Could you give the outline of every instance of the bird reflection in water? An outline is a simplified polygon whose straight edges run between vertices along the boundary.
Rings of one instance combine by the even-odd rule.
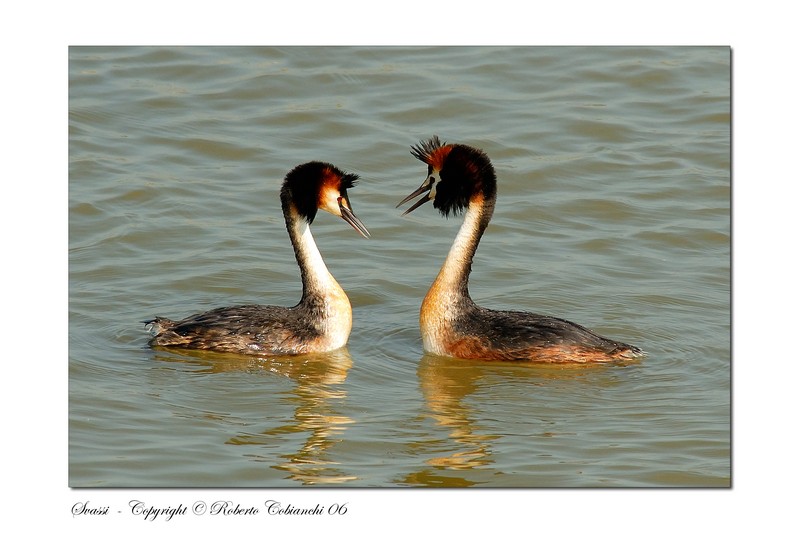
[[[267,429],[259,433],[240,433],[225,442],[230,445],[272,448],[283,435],[308,435],[296,452],[281,455],[277,465],[275,454],[248,453],[244,455],[256,462],[268,463],[273,468],[287,472],[287,478],[307,485],[347,483],[356,480],[357,476],[346,474],[330,456],[331,447],[342,440],[342,435],[354,420],[337,412],[337,406],[342,404],[346,397],[346,390],[343,386],[353,362],[348,351],[345,347],[328,353],[261,358],[228,354],[221,356],[206,352],[178,350],[169,350],[173,353],[192,356],[193,361],[204,366],[202,372],[215,373],[235,371],[256,372],[271,372],[293,380],[296,384],[288,398],[283,393],[277,402],[295,404],[293,420],[285,424]],[[273,405],[266,405],[264,411],[274,410]]]
[[[435,456],[425,461],[425,468],[398,479],[399,483],[417,486],[462,487],[494,483],[499,468],[493,454],[493,445],[507,436],[490,425],[490,410],[503,408],[503,402],[510,402],[507,408],[526,408],[525,403],[535,404],[535,394],[514,400],[504,396],[492,399],[497,383],[523,383],[525,391],[540,386],[560,386],[567,387],[580,386],[590,378],[595,381],[611,370],[613,366],[579,365],[556,365],[521,362],[501,362],[478,364],[469,361],[427,353],[421,359],[417,373],[427,412],[436,424],[448,432],[447,440],[435,439],[414,446],[416,453]],[[529,455],[530,461],[542,454],[536,443],[558,437],[562,433],[558,430],[561,413],[549,413],[523,419],[523,423],[512,428],[504,426],[501,431],[513,431],[517,436],[525,431],[529,436]],[[603,388],[611,387],[612,381],[601,381]]]
[[[491,456],[491,443],[501,437],[482,432],[474,412],[463,400],[477,390],[485,369],[481,366],[466,363],[452,358],[426,354],[422,358],[417,372],[425,402],[430,415],[437,424],[449,431],[448,454],[428,459],[425,463],[438,472],[445,470],[454,471],[469,470],[487,466],[494,462]],[[404,482],[415,484],[446,486],[467,486],[475,484],[463,478],[438,475],[428,470],[410,475]]]

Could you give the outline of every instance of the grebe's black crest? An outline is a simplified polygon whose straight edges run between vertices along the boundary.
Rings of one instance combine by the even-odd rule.
[[[444,164],[439,173],[440,178],[435,195],[433,205],[445,216],[461,214],[475,196],[482,194],[484,199],[493,199],[496,195],[496,176],[492,165],[486,154],[481,150],[466,145],[452,145],[452,148],[444,160]]]
[[[156,333],[150,342],[151,346],[172,349],[185,349],[257,355],[282,355],[331,351],[343,347],[347,342],[352,326],[352,309],[347,295],[328,270],[310,232],[310,226],[319,208],[343,219],[365,238],[370,236],[369,232],[353,211],[346,192],[358,179],[356,175],[345,173],[329,163],[313,161],[295,167],[287,175],[281,188],[280,195],[286,226],[300,271],[302,282],[302,299],[293,307],[268,306],[249,304],[218,308],[177,321],[159,317],[145,323]]]
[[[639,357],[644,353],[634,346],[604,338],[575,323],[544,315],[514,311],[496,311],[477,306],[469,295],[468,281],[475,252],[494,211],[497,191],[495,171],[488,157],[482,150],[462,144],[446,145],[437,136],[412,147],[411,153],[428,166],[426,179],[419,188],[402,200],[399,205],[421,196],[404,214],[408,213],[429,201],[444,215],[458,214],[466,210],[467,214],[441,269],[422,303],[419,317],[425,351],[467,359],[500,360],[523,360],[547,363],[599,363],[628,361]]]
[[[438,136],[433,136],[432,138],[426,141],[421,141],[416,145],[411,147],[411,154],[421,161],[429,165],[433,165],[433,154],[443,147],[447,143],[442,143]]]
[[[333,188],[338,190],[341,197],[348,201],[347,189],[354,187],[359,178],[356,174],[343,172],[332,164],[318,161],[311,161],[297,166],[288,173],[283,183],[280,196],[282,202],[292,200],[300,215],[310,223],[314,221],[319,206],[319,196],[325,188]]]
[[[489,158],[482,150],[470,146],[459,144],[449,145],[441,141],[438,136],[434,136],[411,147],[411,154],[428,165],[427,178],[421,187],[402,200],[398,206],[424,193],[429,193],[402,214],[407,214],[428,201],[433,199],[433,206],[445,216],[461,214],[475,197],[482,194],[482,200],[493,200],[496,195],[496,175]]]

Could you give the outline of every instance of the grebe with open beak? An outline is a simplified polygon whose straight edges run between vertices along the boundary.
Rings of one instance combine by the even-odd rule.
[[[429,201],[444,215],[465,213],[464,220],[444,263],[422,303],[420,314],[420,324],[424,349],[429,352],[467,359],[528,361],[546,363],[599,363],[628,361],[641,357],[644,353],[634,346],[602,337],[579,325],[563,319],[526,312],[490,310],[476,305],[469,296],[468,283],[473,258],[480,240],[493,214],[497,192],[495,171],[487,155],[481,150],[461,144],[447,145],[435,137],[412,147],[412,154],[427,165],[427,177],[420,187],[400,202],[397,207],[417,197],[423,196],[402,215],[407,214]]]

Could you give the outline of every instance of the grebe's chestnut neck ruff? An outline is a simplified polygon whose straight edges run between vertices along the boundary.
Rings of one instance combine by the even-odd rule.
[[[447,145],[435,137],[412,147],[411,153],[427,165],[427,177],[420,187],[401,201],[397,207],[417,197],[422,197],[402,214],[406,215],[429,201],[445,216],[465,212],[464,220],[440,271],[423,301],[420,314],[420,324],[425,351],[467,359],[504,360],[520,360],[547,363],[591,363],[625,361],[640,357],[643,353],[636,347],[602,337],[579,325],[559,318],[518,311],[496,311],[477,306],[469,296],[468,283],[473,258],[480,240],[493,214],[497,192],[495,171],[487,155],[481,150],[461,144]]]
[[[219,308],[177,321],[159,317],[146,322],[156,333],[150,342],[152,346],[257,355],[276,355],[331,351],[343,347],[347,342],[352,326],[351,305],[344,291],[329,272],[314,241],[310,227],[320,209],[342,218],[366,239],[371,235],[354,213],[346,191],[355,185],[358,176],[345,173],[329,163],[309,162],[298,166],[288,173],[281,188],[280,197],[286,225],[300,270],[303,290],[300,302],[291,308],[273,306],[247,305]]]

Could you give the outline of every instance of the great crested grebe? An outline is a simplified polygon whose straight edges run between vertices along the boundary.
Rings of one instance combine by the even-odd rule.
[[[465,212],[463,223],[440,271],[422,303],[420,314],[420,324],[425,351],[467,359],[500,360],[520,360],[545,363],[600,363],[633,360],[643,355],[641,349],[602,337],[575,323],[562,319],[525,312],[491,310],[476,305],[469,296],[468,281],[474,254],[493,213],[496,201],[496,176],[490,160],[482,150],[459,144],[447,145],[435,137],[412,147],[411,154],[428,165],[427,177],[421,186],[400,202],[397,207],[421,195],[425,195],[402,214],[407,214],[429,201],[445,216]]]
[[[301,273],[303,291],[300,302],[293,307],[246,305],[219,308],[176,321],[158,317],[145,323],[155,330],[155,335],[150,341],[151,346],[258,355],[280,355],[330,351],[343,347],[347,342],[352,326],[352,311],[348,297],[328,270],[316,245],[310,229],[318,210],[322,209],[344,219],[366,239],[371,234],[353,212],[346,190],[354,185],[359,176],[345,173],[329,163],[310,162],[298,166],[288,173],[281,188],[280,197],[286,225]]]

